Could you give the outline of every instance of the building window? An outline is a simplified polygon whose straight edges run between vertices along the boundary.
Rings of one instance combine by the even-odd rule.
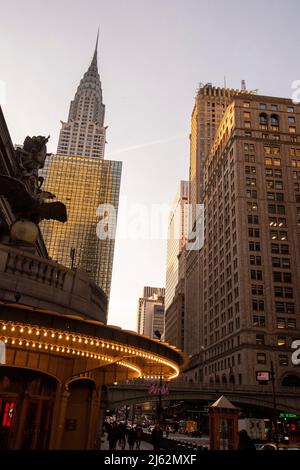
[[[253,315],[253,326],[260,327],[265,327],[265,317],[263,316]]]
[[[265,165],[270,166],[274,165],[273,164],[273,160],[272,158],[266,157],[265,160]]]
[[[248,224],[252,224],[257,225],[259,223],[259,219],[257,215],[248,215]]]
[[[289,113],[293,113],[294,111],[294,107],[290,106],[287,107],[287,112]]]
[[[279,365],[282,366],[288,366],[288,356],[286,355],[279,355]]]
[[[296,327],[296,320],[294,319],[288,319],[287,322],[287,328],[290,328],[295,329]]]
[[[281,347],[283,347],[287,345],[287,341],[285,336],[278,336],[277,339],[277,345]]]
[[[257,202],[247,202],[248,213],[249,212],[255,212],[259,209],[258,208]]]
[[[264,301],[262,300],[253,299],[252,302],[252,309],[255,311],[264,311]]]
[[[257,191],[254,189],[247,189],[246,192],[246,197],[252,199],[257,199]]]
[[[252,295],[263,295],[263,287],[264,286],[260,285],[253,284],[251,287],[251,291]]]
[[[289,126],[289,133],[294,134],[296,133],[296,127],[294,126]]]
[[[277,111],[278,110],[278,106],[274,104],[271,104],[271,110],[273,111]]]
[[[250,276],[252,280],[262,280],[262,271],[258,270],[251,270],[250,272]]]
[[[260,364],[266,364],[266,354],[264,353],[257,353],[257,363]]]
[[[249,242],[249,251],[260,251],[260,243],[258,242]]]
[[[265,343],[264,335],[262,334],[257,334],[256,337],[256,344],[259,345],[264,345]]]
[[[267,128],[268,121],[267,116],[265,113],[261,113],[259,117],[259,118],[260,129],[266,130]]]
[[[289,116],[288,119],[288,123],[291,124],[295,124],[295,117],[293,116]]]
[[[260,103],[259,106],[260,109],[263,110],[267,109],[267,107],[266,103]]]
[[[246,101],[243,103],[243,107],[246,108],[250,108],[250,102]]]
[[[279,317],[281,318],[277,318],[277,320],[276,325],[277,329],[285,329],[286,327],[286,322],[285,318]]]
[[[254,265],[261,266],[261,256],[250,255],[250,265]]]

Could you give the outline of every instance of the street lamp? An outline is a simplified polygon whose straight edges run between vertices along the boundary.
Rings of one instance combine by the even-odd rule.
[[[162,369],[160,372],[159,391],[158,402],[157,411],[157,415],[158,423],[160,424],[161,419],[162,405]],[[159,330],[155,330],[154,334],[160,341],[162,336]]]
[[[271,381],[272,388],[273,406],[273,414],[272,418],[274,429],[274,438],[277,450],[278,450],[279,445],[278,426],[277,420],[278,416],[277,405],[276,395],[275,380],[275,374],[273,362],[271,359],[270,366],[270,371],[256,371],[256,380],[261,384],[267,383]]]
[[[273,419],[274,425],[275,441],[276,447],[278,451],[279,444],[278,431],[277,414],[277,403],[276,399],[275,380],[275,375],[273,362],[271,359],[271,364],[270,377],[272,385],[273,405]]]

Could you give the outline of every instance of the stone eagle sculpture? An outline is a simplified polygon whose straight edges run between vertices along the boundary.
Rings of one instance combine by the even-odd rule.
[[[17,219],[27,219],[37,224],[44,219],[51,219],[63,222],[67,221],[67,215],[66,206],[60,202],[45,202],[46,200],[55,198],[55,195],[41,189],[44,180],[37,172],[44,167],[47,151],[46,144],[50,137],[39,136],[31,137],[27,136],[22,147],[15,150],[16,154],[17,172],[16,177],[0,174],[0,196],[4,196],[9,203]]]

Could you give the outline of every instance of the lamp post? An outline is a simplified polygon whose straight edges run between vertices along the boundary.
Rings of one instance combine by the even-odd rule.
[[[158,399],[157,412],[157,418],[159,425],[161,421],[162,403],[162,369],[160,372],[159,391]],[[154,334],[161,342],[161,336],[162,336],[159,330],[155,330]]]
[[[278,450],[279,446],[278,429],[277,418],[277,403],[276,398],[275,379],[275,375],[273,362],[271,359],[271,364],[270,377],[272,385],[273,405],[273,420],[274,426],[275,442],[277,450]]]

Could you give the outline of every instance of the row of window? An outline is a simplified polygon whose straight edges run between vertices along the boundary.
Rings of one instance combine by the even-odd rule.
[[[260,104],[259,102],[259,109],[264,110],[270,109],[272,111],[278,111],[278,105],[276,104],[271,104],[267,105],[267,103],[265,103],[261,102]],[[293,113],[294,111],[294,107],[290,105],[288,105],[286,109],[288,113]],[[250,108],[250,102],[248,101],[244,101],[243,103],[243,107],[246,108]],[[269,109],[268,107],[269,105]]]
[[[276,328],[279,329],[287,329],[285,328],[291,329],[295,329],[296,327],[296,319],[294,318],[286,318],[280,317],[276,319]],[[265,320],[265,316],[259,315],[253,315],[253,323],[252,323],[254,327],[260,327],[264,328],[266,325]]]
[[[288,366],[289,364],[288,360],[288,356],[286,355],[279,354],[279,366]],[[257,363],[260,364],[267,364],[267,358],[265,353],[257,353]]]

